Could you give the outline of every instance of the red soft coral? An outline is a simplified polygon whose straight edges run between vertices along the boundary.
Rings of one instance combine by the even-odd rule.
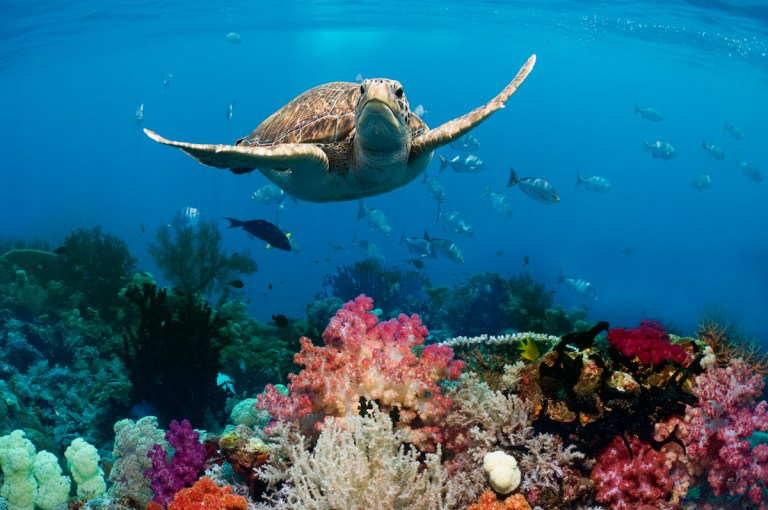
[[[371,312],[374,302],[363,294],[342,307],[330,322],[323,335],[324,346],[314,346],[308,338],[301,338],[301,351],[295,355],[295,362],[305,367],[298,375],[290,374],[289,396],[280,394],[274,387],[268,386],[264,394],[260,395],[257,406],[270,412],[274,418],[300,422],[320,428],[324,419],[359,413],[361,398],[366,401],[375,400],[384,412],[398,411],[398,427],[406,431],[409,441],[427,451],[442,440],[442,419],[452,401],[442,394],[441,382],[458,378],[464,367],[464,362],[454,360],[452,348],[440,345],[428,345],[418,356],[413,348],[422,345],[428,334],[417,315],[407,316],[402,314],[396,319],[382,322]]]
[[[176,494],[174,498],[168,505],[168,510],[247,510],[248,506],[247,500],[243,497],[238,495],[232,494],[232,487],[228,485],[221,487],[208,477],[202,477],[191,487],[183,489]]]
[[[768,486],[768,445],[762,444],[752,447],[750,439],[756,431],[768,432],[768,405],[764,400],[755,405],[756,399],[761,395],[764,382],[762,376],[753,372],[748,364],[739,359],[734,359],[728,367],[712,367],[698,377],[693,392],[699,399],[698,405],[687,407],[686,414],[688,425],[688,454],[708,467],[708,481],[716,496],[727,494],[745,502],[764,503],[763,492]]]
[[[635,437],[629,437],[629,442],[632,452],[632,457],[622,438],[617,436],[600,454],[590,476],[598,491],[595,500],[614,510],[624,510],[641,508],[668,509],[677,508],[679,499],[685,496],[687,489],[687,475],[683,465],[679,465],[678,456],[667,449],[672,448],[680,448],[676,445],[667,445],[660,451],[655,450],[648,444]]]
[[[616,328],[609,331],[607,337],[610,346],[614,348],[621,354],[630,359],[636,358],[639,362],[645,365],[656,365],[668,361],[672,361],[678,364],[684,364],[690,360],[689,354],[679,345],[671,343],[669,336],[661,325],[655,321],[649,320],[643,320],[637,328],[631,329]]]

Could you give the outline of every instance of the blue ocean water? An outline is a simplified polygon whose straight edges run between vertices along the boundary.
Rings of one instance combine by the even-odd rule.
[[[459,283],[481,270],[515,275],[524,270],[556,292],[554,300],[567,306],[588,306],[590,320],[632,327],[644,318],[657,318],[690,335],[704,310],[723,308],[757,336],[768,339],[768,216],[766,183],[751,182],[735,165],[746,160],[768,173],[766,142],[768,9],[759,2],[732,1],[644,2],[340,2],[318,1],[276,2],[36,2],[0,2],[0,82],[1,128],[0,241],[44,239],[56,247],[73,229],[99,226],[127,241],[141,268],[160,276],[146,248],[181,207],[197,207],[205,218],[277,219],[275,208],[254,203],[249,196],[268,181],[257,172],[241,176],[201,166],[181,153],[152,143],[136,124],[135,109],[145,104],[144,126],[175,139],[206,143],[232,143],[301,91],[325,82],[383,75],[402,81],[412,107],[420,103],[429,111],[424,120],[433,128],[493,98],[531,53],[539,57],[535,70],[503,109],[474,131],[487,169],[477,174],[439,173],[437,159],[427,171],[440,179],[448,195],[443,209],[459,211],[473,225],[477,236],[468,240],[451,235],[435,222],[435,203],[420,178],[400,189],[365,202],[385,212],[394,233],[387,239],[370,230],[365,220],[356,220],[357,202],[322,204],[288,202],[278,221],[299,248],[294,254],[268,249],[239,230],[225,230],[225,246],[233,252],[249,248],[260,270],[244,281],[251,314],[262,319],[278,312],[299,317],[321,287],[323,275],[366,255],[354,244],[365,239],[378,245],[390,265],[404,266],[412,256],[398,242],[401,231],[416,237],[424,231],[456,241],[464,252],[463,266],[446,259],[427,262],[424,270],[434,285]],[[511,166],[522,176],[542,177],[554,185],[562,200],[550,206],[535,202],[515,188],[505,188]],[[555,282],[561,274],[590,281],[599,299],[586,301]],[[613,190],[602,195],[574,186],[577,173],[607,177]],[[487,186],[510,197],[514,216],[500,216],[482,193]],[[642,143],[659,139],[671,143],[679,155],[670,161],[652,158]],[[635,103],[662,111],[663,122],[651,122],[633,114]],[[702,149],[702,139],[723,149],[726,159],[716,161]],[[711,189],[698,192],[690,183],[702,172],[711,176]],[[740,141],[722,130],[727,121],[745,133]],[[225,40],[229,31],[241,34],[240,45]],[[224,114],[231,101],[236,101],[231,120]],[[174,76],[165,91],[162,80]]]

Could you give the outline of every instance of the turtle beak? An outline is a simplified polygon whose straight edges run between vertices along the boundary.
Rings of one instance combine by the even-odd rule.
[[[392,129],[400,129],[400,123],[394,112],[397,108],[397,106],[393,99],[389,84],[383,81],[370,80],[358,106],[358,113],[357,125],[365,124],[370,122],[387,125]]]

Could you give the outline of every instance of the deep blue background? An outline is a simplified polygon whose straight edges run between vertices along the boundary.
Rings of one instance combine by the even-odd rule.
[[[461,211],[478,232],[473,240],[452,236],[435,223],[435,204],[420,179],[396,192],[366,200],[386,213],[394,234],[386,240],[355,219],[358,203],[318,204],[289,202],[280,222],[300,248],[298,254],[269,250],[237,229],[224,232],[228,250],[250,248],[261,269],[245,284],[251,312],[260,319],[279,312],[299,316],[320,287],[323,275],[364,255],[351,241],[366,239],[378,245],[393,265],[411,257],[398,242],[401,232],[451,238],[461,246],[466,262],[428,261],[426,271],[434,284],[455,283],[483,269],[517,275],[527,255],[533,276],[557,291],[556,300],[567,306],[585,304],[555,283],[561,271],[591,281],[600,300],[587,303],[591,320],[606,319],[616,326],[633,326],[644,317],[660,318],[691,334],[704,308],[721,305],[755,334],[768,339],[768,182],[752,183],[735,166],[738,158],[756,163],[768,178],[766,16],[759,3],[737,2],[386,2],[72,2],[1,2],[0,7],[0,152],[0,239],[46,239],[55,247],[72,229],[98,225],[128,241],[142,268],[158,274],[145,248],[181,206],[199,207],[205,218],[275,219],[275,210],[249,200],[252,192],[269,182],[257,172],[244,177],[201,166],[180,152],[154,144],[135,126],[134,111],[145,102],[145,126],[173,139],[207,143],[231,143],[300,92],[323,82],[380,76],[400,79],[412,106],[424,104],[431,127],[456,117],[494,97],[531,53],[539,55],[535,71],[502,110],[474,131],[489,169],[477,174],[439,173],[448,196],[444,209]],[[516,188],[505,189],[510,165],[522,176],[543,177],[554,184],[563,200],[549,207],[532,201]],[[614,190],[602,196],[574,187],[576,172],[609,178]],[[487,185],[510,196],[515,211],[512,218],[500,216],[481,193]],[[680,154],[672,161],[654,160],[643,148],[643,139],[669,141]],[[666,119],[654,124],[632,113],[635,102],[659,108]],[[727,159],[716,162],[701,149],[702,138],[723,148]],[[711,173],[712,189],[700,193],[689,182],[699,173]],[[747,136],[735,141],[722,130],[725,121],[738,125]],[[242,34],[240,46],[224,41],[230,30]],[[237,99],[232,120],[224,116],[228,102]],[[164,99],[162,81],[168,73],[174,74]],[[437,161],[428,171],[437,175]]]

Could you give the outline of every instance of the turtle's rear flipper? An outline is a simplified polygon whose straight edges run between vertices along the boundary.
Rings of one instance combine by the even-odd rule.
[[[218,168],[229,169],[236,173],[246,173],[257,169],[289,169],[299,172],[306,169],[316,171],[322,169],[326,172],[329,164],[325,153],[315,145],[307,144],[285,144],[266,147],[254,147],[227,145],[197,144],[169,140],[148,129],[143,129],[147,136],[159,143],[178,148],[191,156],[202,164]]]
[[[526,78],[535,65],[536,56],[532,55],[521,68],[513,80],[495,97],[487,103],[460,117],[445,123],[440,126],[414,138],[410,155],[411,161],[426,153],[433,151],[458,139],[470,131],[499,109],[503,108],[504,104]]]

